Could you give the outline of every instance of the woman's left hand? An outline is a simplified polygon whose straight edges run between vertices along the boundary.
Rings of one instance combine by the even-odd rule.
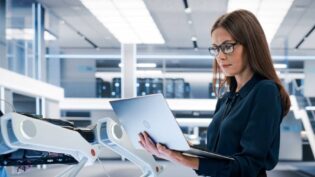
[[[197,169],[199,164],[199,159],[195,157],[191,157],[183,155],[182,153],[174,150],[169,149],[165,146],[158,143],[153,142],[152,138],[145,132],[141,132],[143,133],[139,133],[140,140],[139,142],[145,150],[152,154],[156,156],[170,161],[179,163],[192,168]]]

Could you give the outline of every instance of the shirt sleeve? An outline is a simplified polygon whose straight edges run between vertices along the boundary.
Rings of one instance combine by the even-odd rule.
[[[251,112],[248,121],[247,125],[242,134],[240,141],[241,151],[238,153],[231,156],[236,160],[232,161],[213,159],[200,158],[199,163],[199,169],[195,171],[199,175],[219,176],[226,177],[230,176],[249,177],[257,177],[260,170],[265,170],[265,160],[275,138],[276,133],[280,131],[280,125],[282,109],[281,105],[280,96],[277,86],[272,81],[262,83],[258,89],[257,87],[257,92],[253,100]],[[273,150],[278,152],[278,149],[271,149]]]

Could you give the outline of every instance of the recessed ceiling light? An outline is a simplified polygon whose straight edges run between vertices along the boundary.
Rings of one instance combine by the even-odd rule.
[[[130,0],[126,1],[116,0],[81,0],[84,6],[105,26],[113,35],[120,43],[147,44],[162,44],[165,42],[158,28],[146,7],[145,3],[141,0]]]
[[[291,6],[293,2],[293,0],[229,0],[228,3],[228,12],[239,9],[245,9],[250,11],[255,14],[258,19],[260,22],[264,30],[268,43],[270,43],[287,13]]]

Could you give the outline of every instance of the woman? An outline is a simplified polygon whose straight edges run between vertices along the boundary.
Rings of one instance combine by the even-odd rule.
[[[211,31],[212,45],[209,49],[210,53],[215,57],[213,70],[214,74],[213,85],[221,84],[217,92],[218,94],[225,85],[230,89],[218,100],[212,121],[208,128],[207,147],[209,151],[233,157],[235,161],[227,160],[209,159],[186,156],[179,152],[170,149],[160,144],[153,143],[147,133],[143,132],[139,134],[140,140],[140,144],[149,152],[159,157],[173,161],[189,167],[195,170],[198,175],[205,175],[213,177],[235,177],[239,176],[244,177],[261,177],[266,176],[266,170],[270,170],[274,168],[278,161],[280,134],[280,124],[284,116],[288,113],[290,106],[290,102],[289,97],[276,74],[263,30],[257,19],[251,12],[244,10],[238,10],[222,16],[216,21]],[[222,72],[225,78],[221,77]]]

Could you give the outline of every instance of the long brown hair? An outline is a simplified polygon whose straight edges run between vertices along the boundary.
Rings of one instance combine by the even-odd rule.
[[[280,92],[283,112],[283,116],[287,114],[289,110],[291,105],[289,96],[276,73],[273,64],[267,41],[263,30],[260,24],[255,15],[250,12],[246,10],[238,10],[225,14],[218,18],[214,24],[211,30],[211,34],[216,29],[220,27],[224,28],[232,37],[244,47],[244,56],[254,73],[256,73],[267,79],[272,80],[275,82]],[[219,95],[220,90],[225,84],[230,85],[236,82],[235,77],[226,77],[222,78],[222,73],[218,64],[216,60],[214,60],[213,65],[213,88]],[[219,88],[216,87],[217,83],[219,84]]]

